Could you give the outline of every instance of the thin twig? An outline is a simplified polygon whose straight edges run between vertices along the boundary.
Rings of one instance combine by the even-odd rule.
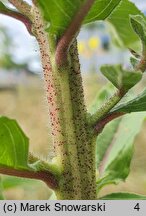
[[[74,37],[77,33],[78,32],[85,17],[87,15],[95,0],[86,0],[86,2],[81,7],[77,13],[69,26],[60,40],[59,40],[56,51],[56,62],[58,66],[61,65],[62,65],[66,62],[67,56],[67,52],[70,45]]]
[[[8,0],[12,5],[16,7],[17,10],[26,16],[30,18],[31,18],[31,7],[28,3],[23,0]]]
[[[58,187],[58,182],[53,174],[49,172],[45,171],[37,171],[39,172],[24,170],[18,170],[13,168],[7,167],[0,167],[0,172],[1,174],[13,176],[26,178],[33,179],[41,180],[45,182],[48,186],[49,187],[52,189],[54,189]]]
[[[101,133],[104,128],[106,125],[107,124],[111,121],[115,119],[124,115],[126,113],[120,112],[116,112],[118,113],[112,113],[108,115],[104,118],[98,122],[97,123],[95,127],[95,131],[97,135],[98,134]]]
[[[99,121],[103,119],[105,115],[106,116],[109,113],[112,108],[122,99],[125,94],[124,92],[123,94],[123,92],[119,90],[107,100],[103,106],[98,109],[93,115],[89,116],[88,120],[87,120],[89,125],[95,127]]]
[[[31,32],[32,27],[32,23],[31,20],[22,14],[16,11],[12,10],[11,11],[8,7],[7,10],[3,11],[0,11],[0,14],[3,14],[9,16],[22,22],[26,27],[29,33],[32,35],[32,30]]]

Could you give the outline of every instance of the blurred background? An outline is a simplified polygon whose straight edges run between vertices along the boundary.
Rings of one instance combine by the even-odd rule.
[[[30,150],[41,157],[47,158],[47,157],[52,155],[50,128],[48,121],[47,106],[44,92],[42,74],[38,46],[34,38],[28,34],[24,26],[20,22],[0,14],[0,115],[4,115],[17,120],[30,140]],[[83,27],[78,38],[78,46],[80,57],[86,103],[89,108],[97,93],[107,82],[105,78],[100,73],[99,67],[103,64],[108,63],[112,64],[121,63],[129,67],[129,58],[130,54],[128,50],[124,49],[120,49],[113,44],[110,34],[109,26],[102,22],[99,22]],[[101,191],[101,196],[109,192],[122,191],[126,191],[144,194],[146,195],[146,132],[145,134],[146,124],[144,124],[141,132],[137,138],[135,144],[135,152],[131,167],[131,173],[126,181],[116,186],[108,186]],[[13,177],[3,176],[4,182],[4,191],[6,199],[48,199],[52,192],[47,188],[45,184],[39,181],[32,180],[18,179]],[[143,0],[133,0],[142,11],[146,14],[146,2]],[[145,80],[142,85],[146,84]]]

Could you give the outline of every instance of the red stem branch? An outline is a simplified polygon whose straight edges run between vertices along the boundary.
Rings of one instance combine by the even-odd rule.
[[[65,63],[67,58],[67,52],[70,45],[74,37],[77,33],[79,29],[81,26],[83,20],[88,13],[93,4],[95,0],[86,0],[86,2],[81,7],[75,16],[70,25],[65,32],[61,39],[59,40],[56,51],[56,62],[58,66],[59,66]]]
[[[41,180],[45,182],[48,186],[49,188],[54,189],[58,187],[58,183],[53,174],[49,172],[45,171],[38,171],[38,172],[23,170],[18,170],[13,168],[5,167],[0,167],[0,172],[1,174],[13,176],[26,178],[33,179]]]
[[[97,123],[95,127],[95,130],[97,134],[101,133],[106,124],[115,119],[125,114],[126,113],[120,112],[116,112],[118,113],[112,113],[108,115],[104,118],[102,119],[98,122]]]
[[[29,18],[28,18],[22,14],[16,11],[11,10],[7,9],[8,10],[0,11],[1,15],[2,14],[9,16],[18,20],[22,22],[26,27],[29,33],[32,34],[31,27],[32,29],[32,23]]]

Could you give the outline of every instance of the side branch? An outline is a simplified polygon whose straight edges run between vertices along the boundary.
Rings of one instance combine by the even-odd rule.
[[[105,117],[114,106],[122,99],[125,94],[118,90],[115,94],[108,99],[103,106],[96,111],[92,116],[88,116],[90,117],[87,119],[89,125],[94,127],[97,123],[98,122]]]
[[[95,132],[96,134],[100,134],[106,125],[106,124],[115,119],[124,115],[126,113],[120,112],[116,113],[112,113],[108,115],[104,118],[98,122],[97,123],[95,127]]]
[[[26,178],[33,179],[41,180],[45,182],[49,188],[54,189],[56,189],[58,186],[58,182],[54,175],[51,173],[47,171],[39,171],[37,172],[25,170],[18,170],[13,168],[7,167],[3,166],[5,167],[0,167],[0,172],[1,174],[13,176]]]
[[[6,10],[1,10],[0,13],[1,14],[9,16],[22,22],[26,27],[29,33],[32,34],[32,24],[31,20],[22,14],[16,11],[12,10],[11,10],[8,8],[4,9]]]
[[[31,18],[31,7],[28,3],[23,0],[8,0],[12,5],[16,7],[17,10],[26,16],[30,18]]]
[[[74,37],[77,33],[78,32],[85,17],[87,15],[95,0],[86,0],[86,2],[82,5],[80,9],[77,13],[67,30],[65,32],[61,39],[59,40],[56,51],[56,62],[58,66],[65,64],[67,57],[67,52],[70,45]]]

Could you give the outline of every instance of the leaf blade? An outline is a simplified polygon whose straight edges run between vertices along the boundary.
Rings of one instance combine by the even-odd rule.
[[[134,72],[136,71],[132,71],[124,70],[121,65],[113,65],[115,66],[109,65],[105,65],[100,68],[102,69],[100,69],[103,75],[118,89],[123,92],[126,92],[139,82],[142,78],[142,73],[140,71]]]
[[[35,184],[33,183],[37,184],[37,181],[35,180],[22,178],[10,176],[2,176],[3,189],[6,190],[14,188],[19,187],[25,186],[29,184]]]
[[[0,13],[3,12],[1,13],[6,12],[8,11],[8,10],[6,6],[1,2],[0,3]]]
[[[4,166],[11,167],[18,169],[29,169],[28,160],[28,151],[29,141],[28,139],[19,126],[15,120],[8,119],[7,117],[0,117],[0,166]]]
[[[134,30],[141,40],[143,44],[144,43],[146,42],[146,20],[140,15],[130,15],[130,18],[131,24]]]
[[[112,141],[115,134],[118,129],[121,119],[122,118],[115,120],[110,123],[107,125],[106,126],[101,134],[98,136],[96,141],[97,145],[96,151],[97,161],[97,168],[99,168],[99,166],[103,159],[105,155],[105,153],[107,150]]]
[[[122,46],[125,47],[125,46],[132,49],[136,51],[140,51],[140,40],[137,34],[134,32],[129,20],[129,15],[140,15],[144,17],[144,14],[136,7],[134,3],[128,0],[122,0],[121,2],[113,12],[107,19],[108,22],[114,27],[119,39],[120,39]]]
[[[125,193],[118,192],[120,193],[113,193],[103,196],[105,197],[98,198],[101,200],[146,200],[146,196],[138,194],[130,193],[123,192]]]
[[[99,20],[103,20],[107,18],[119,4],[122,0],[111,0],[113,1],[103,0],[105,1],[96,0],[93,6],[89,12],[89,13],[85,19],[84,24]]]
[[[50,23],[49,32],[53,33],[51,34],[56,34],[58,37],[62,35],[65,31],[80,8],[85,1],[83,0],[73,0],[75,1],[69,0],[66,1],[62,0],[39,0],[38,2],[43,12],[45,20]],[[109,3],[109,0],[105,0],[99,1],[101,0],[95,0],[95,2],[89,13],[85,19],[84,22],[85,24],[91,22],[98,20],[104,20],[115,8],[119,3],[122,0],[111,0]]]
[[[102,169],[102,173],[99,178],[97,182],[97,188],[98,192],[104,185],[111,184],[116,184],[120,182],[125,180],[129,174],[130,170],[130,165],[133,154],[133,146],[134,140],[136,136],[139,132],[141,128],[144,119],[146,115],[146,112],[142,113],[137,113],[123,117],[119,127],[119,130],[112,142],[112,148],[108,155],[104,158],[104,165]]]
[[[127,102],[123,103],[120,104],[115,107],[110,111],[113,112],[122,112],[126,113],[137,112],[141,112],[146,111],[146,89],[144,89],[144,91],[137,96],[135,97],[131,100]]]
[[[0,200],[4,200],[3,191],[3,187],[1,177],[0,178]]]

